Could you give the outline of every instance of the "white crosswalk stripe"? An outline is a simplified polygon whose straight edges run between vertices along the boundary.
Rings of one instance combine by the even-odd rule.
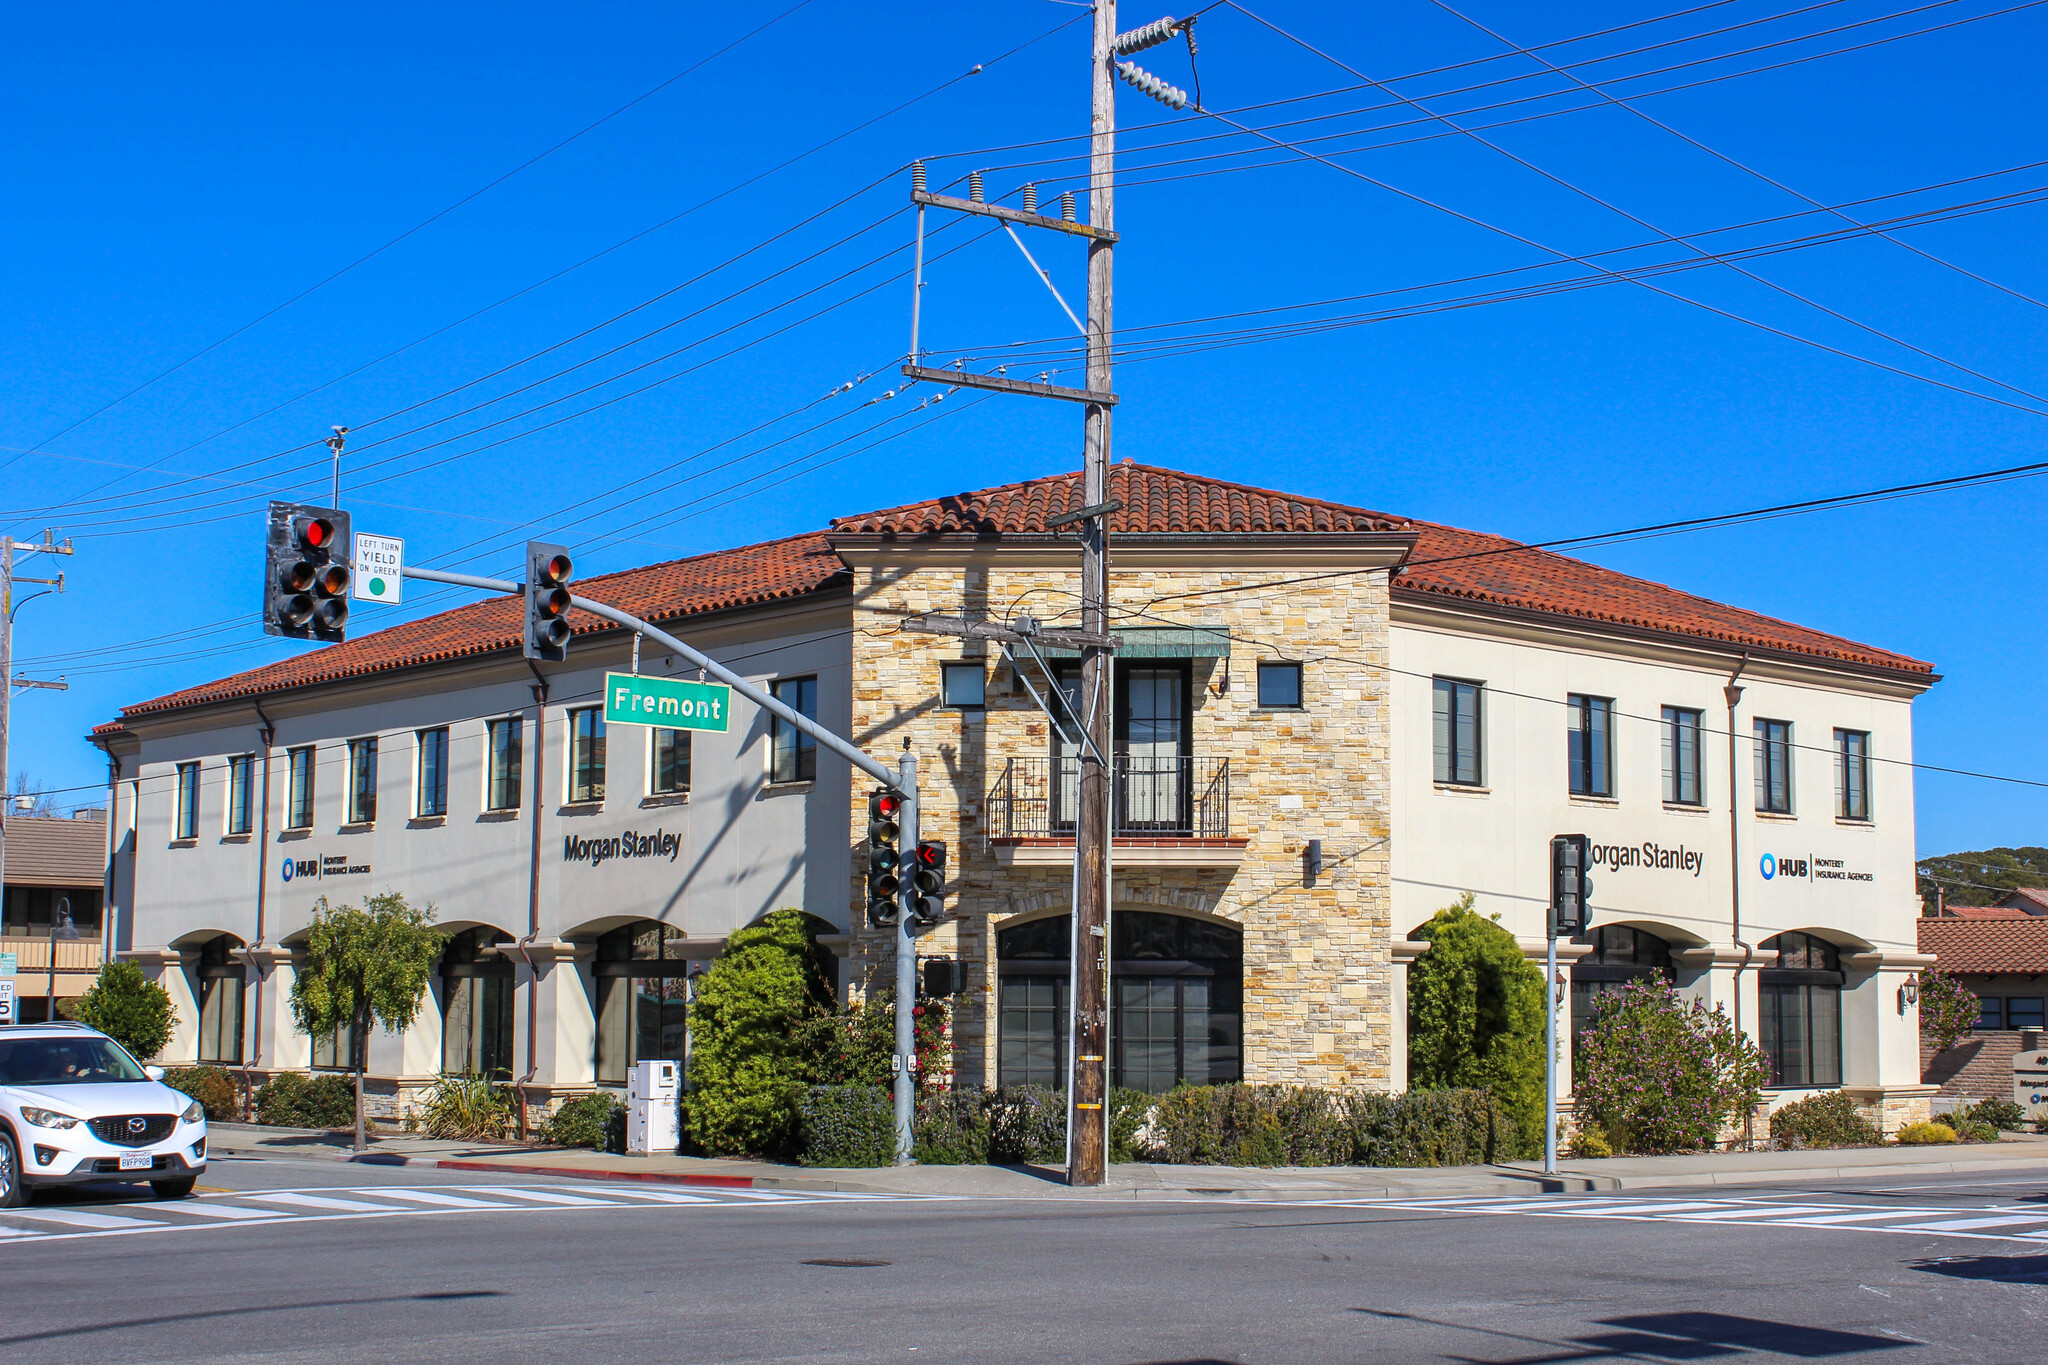
[[[674,1213],[685,1216],[722,1210],[767,1210],[853,1199],[896,1202],[947,1201],[950,1196],[820,1191],[762,1191],[718,1188],[686,1190],[651,1184],[364,1186],[225,1192],[172,1201],[103,1202],[87,1206],[55,1202],[63,1196],[45,1196],[29,1207],[0,1210],[0,1248],[53,1240],[263,1226],[284,1222],[326,1223],[379,1218],[491,1214]]]
[[[1875,1208],[1867,1204],[1801,1202],[1735,1198],[1719,1199],[1645,1198],[1613,1195],[1597,1197],[1549,1197],[1507,1196],[1455,1199],[1339,1199],[1288,1202],[1276,1207],[1330,1207],[1430,1213],[1449,1217],[1500,1215],[1663,1222],[1698,1226],[1722,1224],[1745,1228],[1772,1227],[1902,1234],[1929,1234],[1997,1240],[2048,1241],[2048,1206],[2003,1205],[1977,1208],[1924,1206]]]

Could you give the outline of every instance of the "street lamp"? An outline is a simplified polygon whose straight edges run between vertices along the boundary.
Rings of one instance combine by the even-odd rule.
[[[50,933],[47,977],[46,1022],[54,1022],[56,1018],[54,982],[55,972],[55,942],[60,941],[78,941],[81,936],[73,923],[68,896],[59,899],[57,914]]]

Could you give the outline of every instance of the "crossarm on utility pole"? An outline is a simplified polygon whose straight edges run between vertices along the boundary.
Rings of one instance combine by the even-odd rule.
[[[679,655],[727,685],[750,702],[789,723],[876,780],[896,789],[899,772],[881,763],[843,737],[797,711],[697,649],[628,612],[573,594],[571,606],[634,630]],[[409,565],[401,569],[404,577],[512,594],[524,592],[524,584],[457,573],[416,568]]]

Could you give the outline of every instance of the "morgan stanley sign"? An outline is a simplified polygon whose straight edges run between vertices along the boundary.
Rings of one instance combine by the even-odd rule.
[[[1704,853],[1680,847],[1667,847],[1650,840],[1640,844],[1620,845],[1592,843],[1588,851],[1591,865],[1615,871],[1637,868],[1663,870],[1699,877],[1705,861]]]

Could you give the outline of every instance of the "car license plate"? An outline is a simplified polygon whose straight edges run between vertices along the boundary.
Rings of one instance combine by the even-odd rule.
[[[124,1153],[119,1156],[119,1169],[123,1171],[136,1170],[148,1170],[153,1168],[153,1157],[145,1153]]]

